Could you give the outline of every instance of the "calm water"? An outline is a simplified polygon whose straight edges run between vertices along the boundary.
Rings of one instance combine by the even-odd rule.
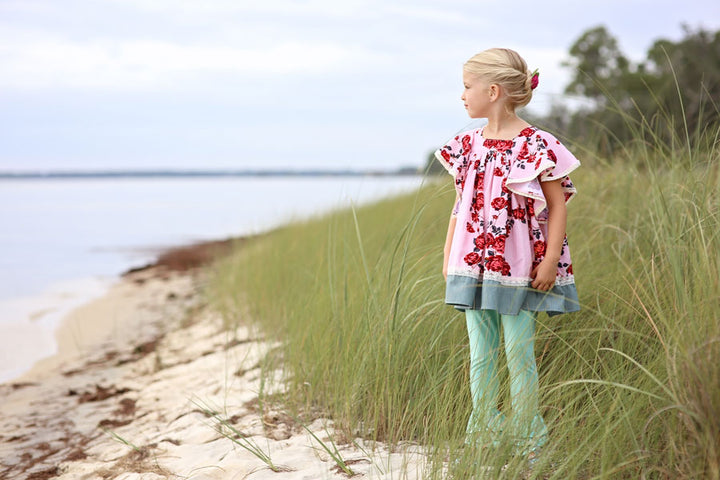
[[[34,360],[53,353],[54,343],[52,334],[60,318],[70,309],[102,293],[125,269],[150,262],[158,250],[169,246],[259,232],[292,220],[306,217],[351,203],[360,204],[412,189],[420,185],[422,179],[413,177],[271,178],[238,178],[157,179],[0,180],[0,352],[0,382],[16,376],[33,364],[13,353],[19,341]]]

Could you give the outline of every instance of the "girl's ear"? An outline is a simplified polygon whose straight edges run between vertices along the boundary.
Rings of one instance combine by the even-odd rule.
[[[498,99],[500,95],[500,85],[496,84],[491,84],[489,87],[489,91],[490,101],[494,101]]]

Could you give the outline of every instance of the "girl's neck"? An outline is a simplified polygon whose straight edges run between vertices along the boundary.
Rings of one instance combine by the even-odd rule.
[[[484,127],[483,132],[484,138],[499,139],[512,139],[525,128],[530,126],[528,122],[518,117],[514,111],[501,110],[488,115],[488,124]]]

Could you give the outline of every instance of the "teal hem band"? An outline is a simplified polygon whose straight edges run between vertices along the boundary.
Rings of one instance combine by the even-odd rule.
[[[555,286],[550,291],[540,291],[528,286],[508,286],[492,280],[479,280],[474,278],[449,274],[447,278],[445,303],[449,304],[462,311],[469,309],[497,310],[500,314],[517,315],[522,310],[538,312],[545,312],[550,316],[579,311],[580,307],[576,288],[574,284]]]

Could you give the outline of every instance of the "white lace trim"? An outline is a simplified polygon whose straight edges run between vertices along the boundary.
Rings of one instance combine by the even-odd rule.
[[[456,179],[457,173],[449,164],[443,157],[441,153],[441,149],[439,149],[435,151],[435,157],[447,171],[454,179],[455,177]]]
[[[489,271],[486,270],[482,276],[482,280],[489,280],[497,282],[502,285],[513,286],[527,286],[534,280],[529,277],[512,277],[502,276],[499,272]],[[469,277],[475,279],[479,279],[479,270],[469,266],[461,268],[448,268],[448,275]],[[556,277],[555,286],[562,286],[574,284],[574,275],[569,275],[564,277]]]
[[[559,179],[567,176],[581,165],[578,160],[577,163],[573,164],[565,171],[553,176],[550,175],[551,172],[546,172],[540,176],[540,181],[550,181]]]

